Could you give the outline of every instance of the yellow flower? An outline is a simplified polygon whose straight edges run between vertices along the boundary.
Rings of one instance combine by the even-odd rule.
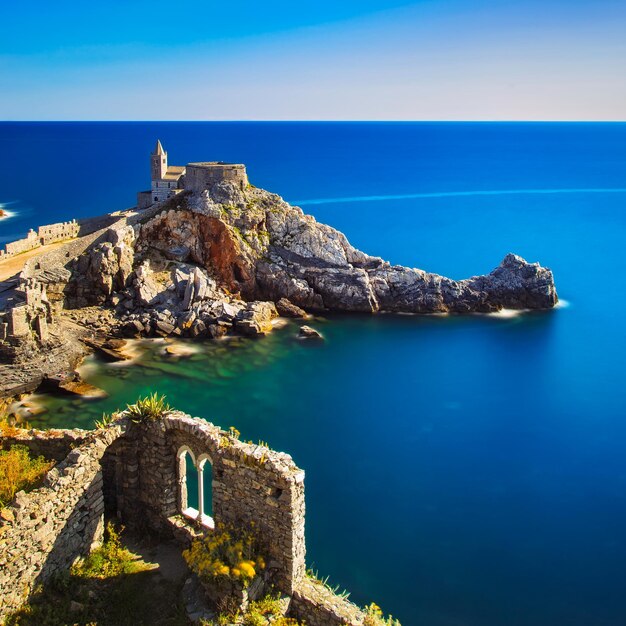
[[[264,569],[266,564],[263,558],[264,557],[259,556],[257,559],[257,565],[259,569]]]
[[[256,574],[254,567],[254,561],[241,561],[237,566],[244,576],[249,578],[253,578]]]

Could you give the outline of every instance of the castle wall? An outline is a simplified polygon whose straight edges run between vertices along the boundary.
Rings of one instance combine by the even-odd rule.
[[[77,237],[79,233],[79,226],[75,219],[71,221],[49,225],[40,226],[38,230],[38,236],[42,245],[44,245]]]
[[[137,205],[138,209],[144,209],[150,206],[154,203],[154,196],[152,191],[142,191],[137,193]]]
[[[25,238],[5,244],[5,249],[4,254],[7,256],[13,256],[33,249],[41,245],[37,233],[31,229]],[[0,256],[0,260],[4,257]]]
[[[37,232],[31,229],[25,238],[5,244],[5,249],[0,251],[0,261],[7,258],[29,251],[44,245],[74,238],[78,236],[79,232],[79,226],[75,219],[71,221],[48,225],[40,226]]]
[[[189,163],[186,167],[185,184],[184,182],[185,189],[195,192],[199,192],[211,188],[214,184],[224,181],[232,183],[243,189],[247,186],[248,180],[245,166],[241,164],[201,163]]]
[[[95,435],[71,452],[46,475],[43,486],[29,493],[19,492],[13,502],[0,512],[0,620],[21,606],[35,586],[68,569],[79,556],[85,555],[102,540],[104,525],[104,506],[100,460],[108,445],[121,434],[122,428],[116,427]]]

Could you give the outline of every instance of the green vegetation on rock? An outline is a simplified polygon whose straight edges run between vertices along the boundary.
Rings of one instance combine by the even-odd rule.
[[[244,626],[265,626],[270,624],[273,626],[304,626],[304,624],[292,618],[283,616],[284,608],[278,595],[270,594],[259,600],[251,602],[248,607],[245,613],[235,612],[222,612],[213,620],[209,621],[205,620],[201,622],[201,626],[227,626],[233,624]]]
[[[153,394],[139,399],[133,404],[127,405],[127,411],[128,415],[132,421],[137,423],[147,421],[154,421],[164,416],[171,408],[167,403],[164,395],[159,396],[155,391]]]

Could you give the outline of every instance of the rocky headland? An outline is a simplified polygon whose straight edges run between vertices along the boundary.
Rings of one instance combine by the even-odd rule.
[[[97,218],[80,225],[78,238],[27,262],[19,276],[0,294],[0,396],[11,396],[67,374],[90,349],[108,350],[112,359],[121,345],[111,338],[166,336],[214,338],[233,333],[256,337],[271,331],[278,316],[304,317],[309,313],[340,311],[366,313],[482,313],[510,309],[550,309],[558,300],[551,270],[509,253],[491,273],[458,281],[418,269],[396,266],[355,249],[343,234],[284,201],[280,196],[249,185],[243,188],[224,180],[201,192],[186,191],[141,211],[136,209]]]

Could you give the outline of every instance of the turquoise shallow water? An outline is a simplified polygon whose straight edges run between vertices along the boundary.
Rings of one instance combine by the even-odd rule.
[[[340,316],[314,322],[327,339],[319,346],[297,343],[293,325],[263,340],[205,344],[189,360],[174,362],[160,355],[163,345],[152,341],[137,367],[123,368],[88,362],[87,379],[109,391],[109,398],[92,403],[54,399],[40,420],[48,425],[82,425],[154,388],[166,393],[172,405],[240,430],[244,439],[261,440],[289,452],[306,471],[308,560],[362,603],[373,599],[410,625],[470,626],[623,626],[626,613],[626,491],[624,354],[626,347],[623,329],[626,216],[626,125],[374,124],[258,124],[0,125],[0,200],[16,200],[17,217],[0,223],[0,239],[35,223],[131,205],[133,190],[144,187],[148,164],[141,161],[158,133],[175,163],[214,157],[247,162],[252,181],[299,202],[316,217],[344,231],[354,244],[375,255],[458,278],[491,270],[509,250],[553,268],[564,308],[514,317]],[[33,151],[42,156],[54,153],[74,168],[76,184],[57,197],[52,173],[43,173],[36,185],[22,171]],[[109,181],[120,168],[127,175],[109,188],[98,189],[101,173]],[[112,162],[99,162],[104,150]]]

